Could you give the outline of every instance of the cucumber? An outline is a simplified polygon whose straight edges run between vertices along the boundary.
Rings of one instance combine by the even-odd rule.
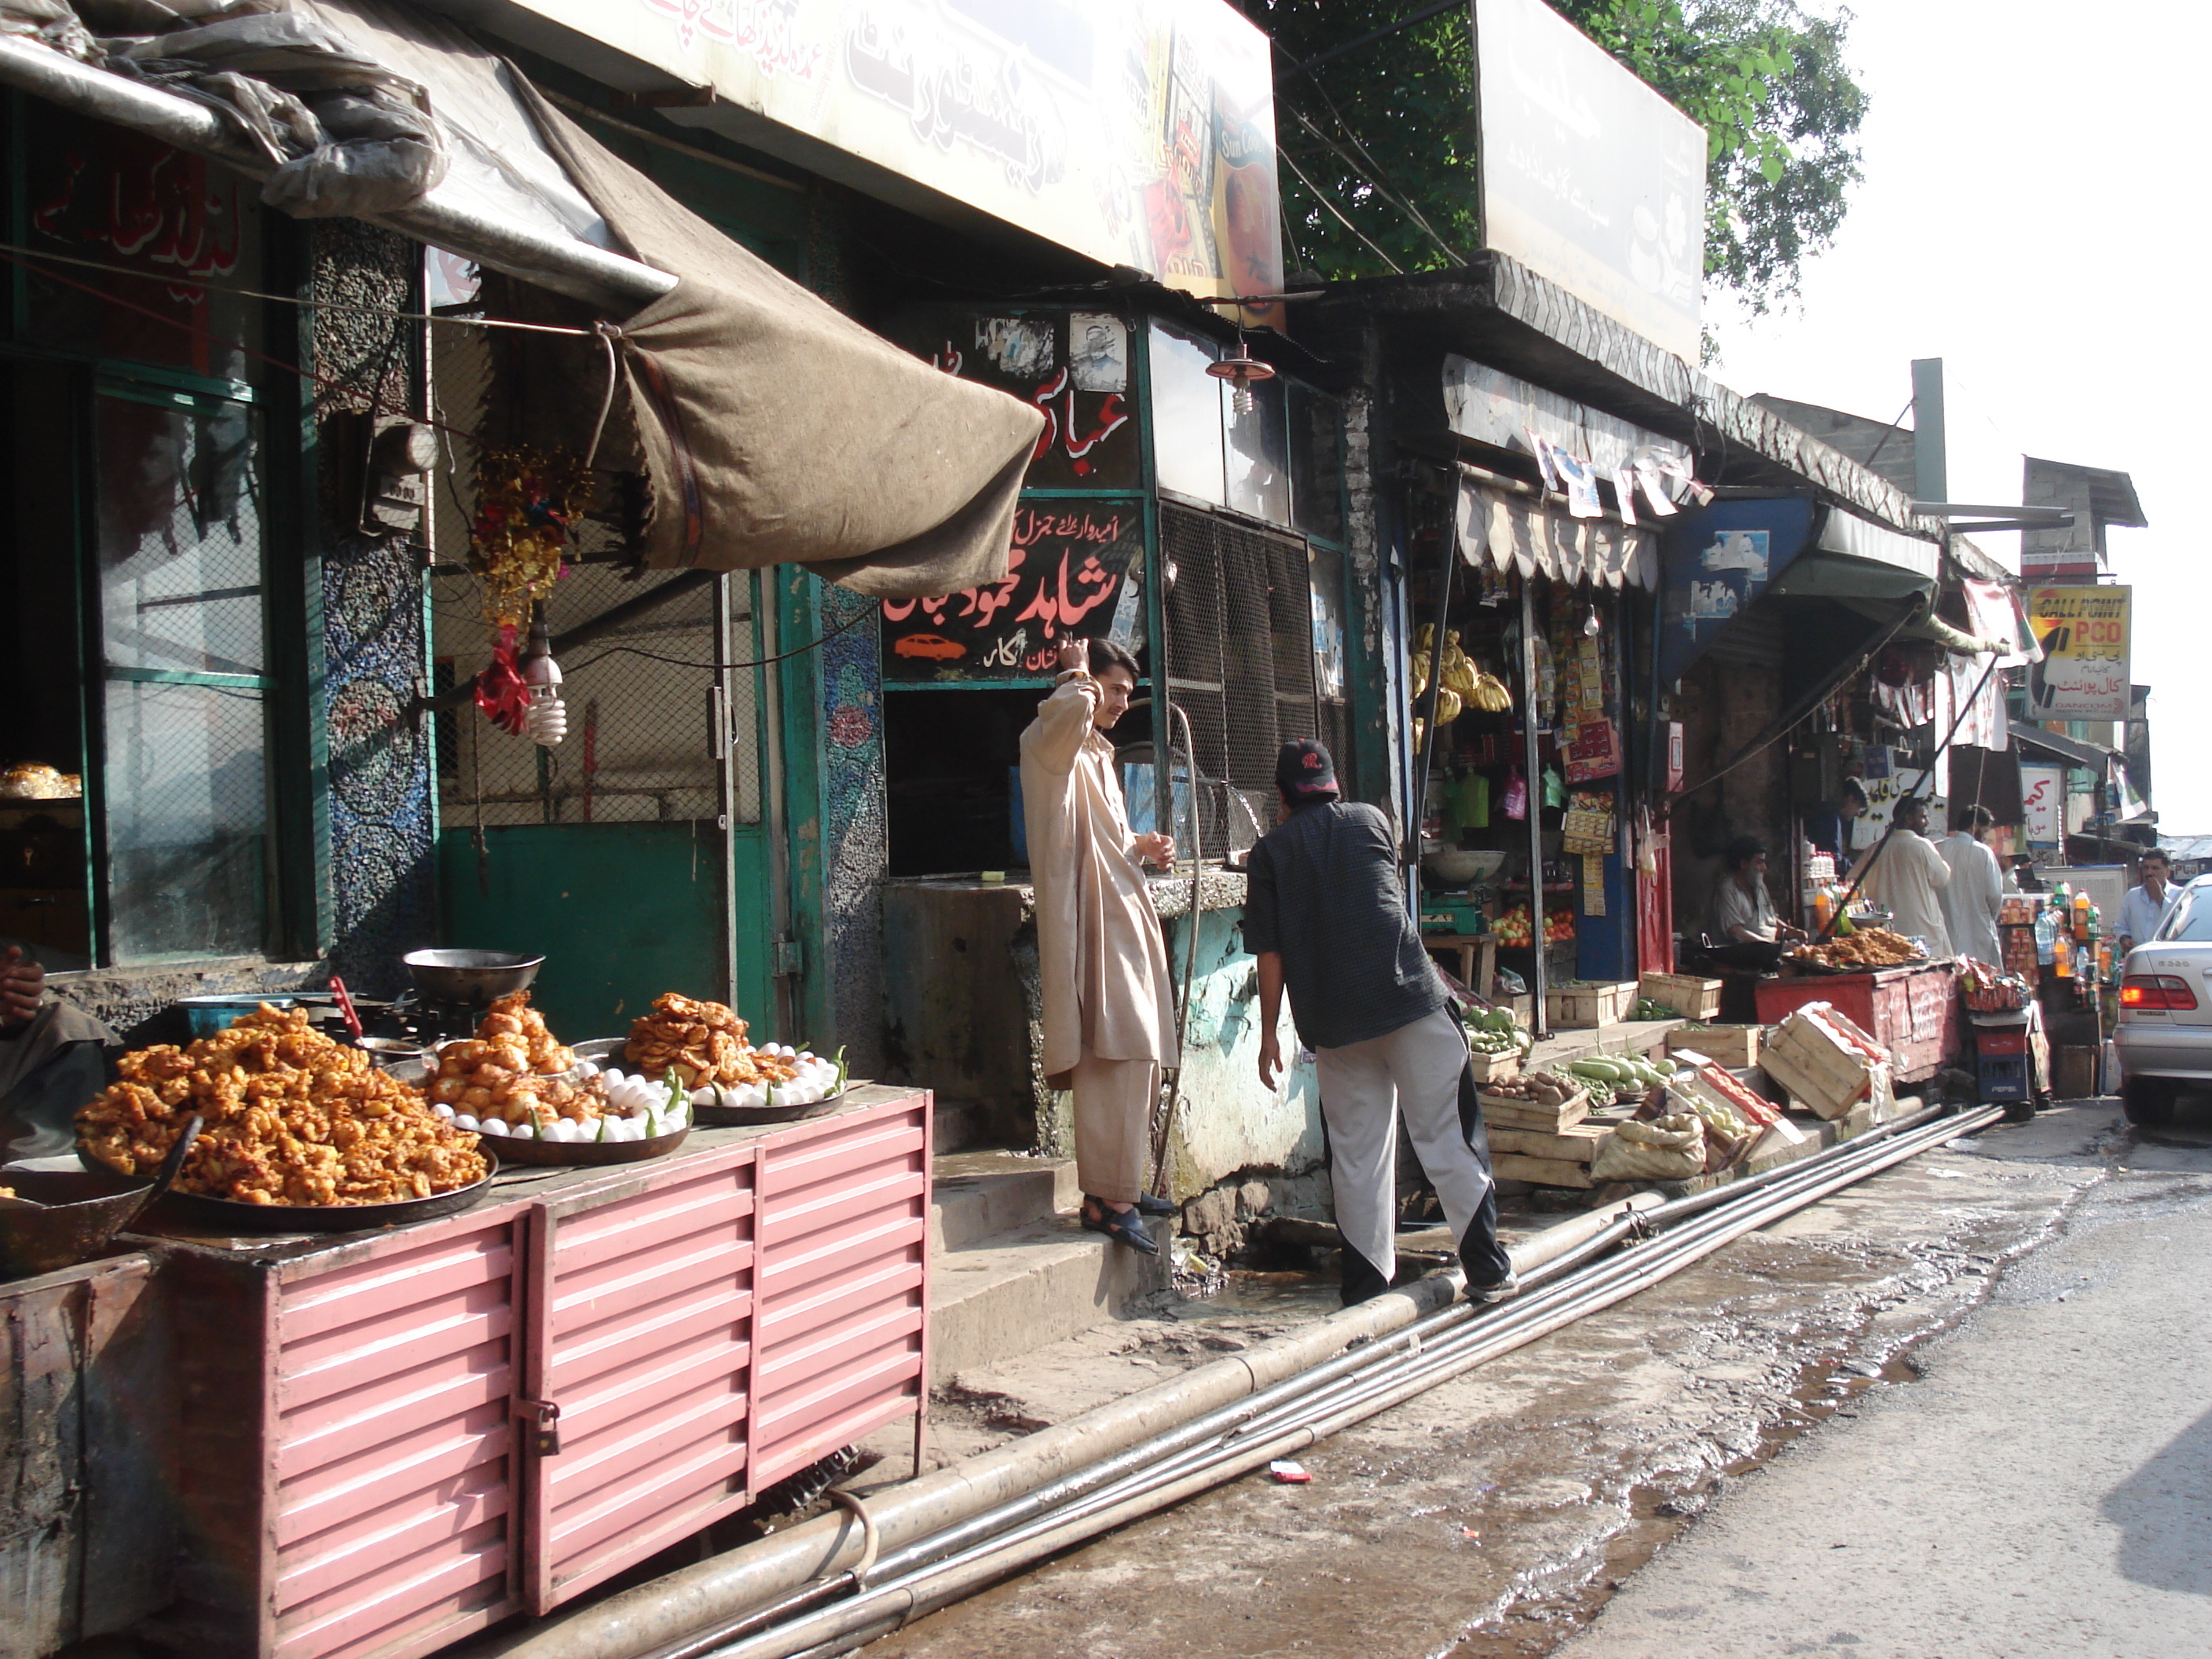
[[[1619,1062],[1600,1057],[1591,1056],[1571,1061],[1567,1068],[1577,1076],[1612,1083],[1628,1080],[1628,1073]]]

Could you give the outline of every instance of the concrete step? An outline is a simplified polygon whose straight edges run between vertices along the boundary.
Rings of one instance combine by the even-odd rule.
[[[1031,1157],[1000,1151],[978,1151],[939,1156],[933,1165],[932,1249],[936,1254],[960,1249],[996,1234],[1006,1233],[1075,1212],[1081,1200],[1073,1160]]]
[[[1122,1315],[1135,1298],[1170,1283],[1166,1253],[1171,1223],[1151,1223],[1164,1254],[1150,1258],[1082,1229],[1073,1213],[1058,1215],[945,1249],[933,1257],[930,1314],[931,1384],[940,1386],[961,1373],[1070,1336]]]

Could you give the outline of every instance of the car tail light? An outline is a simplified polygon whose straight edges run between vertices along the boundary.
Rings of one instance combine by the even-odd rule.
[[[2191,1012],[2198,1007],[2197,999],[2186,980],[2176,975],[2128,975],[2124,979],[2118,999],[2123,1007],[2144,1011]]]

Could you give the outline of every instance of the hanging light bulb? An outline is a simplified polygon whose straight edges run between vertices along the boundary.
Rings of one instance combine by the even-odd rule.
[[[1240,328],[1236,355],[1208,364],[1206,373],[1232,383],[1232,411],[1238,416],[1251,413],[1256,403],[1251,386],[1274,377],[1275,372],[1272,366],[1249,356]]]
[[[1602,625],[1594,601],[1589,605],[1582,629],[1583,635],[1587,638],[1595,638],[1601,633]]]
[[[564,739],[567,729],[566,707],[560,689],[564,676],[551,653],[550,629],[542,602],[534,607],[529,642],[521,669],[521,678],[530,690],[531,702],[525,714],[525,735],[542,747],[556,747]]]

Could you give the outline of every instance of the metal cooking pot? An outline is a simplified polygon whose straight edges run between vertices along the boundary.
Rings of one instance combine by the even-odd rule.
[[[535,980],[545,957],[482,950],[450,949],[417,951],[404,957],[416,988],[422,996],[446,1003],[483,1007],[496,998],[527,988]]]

